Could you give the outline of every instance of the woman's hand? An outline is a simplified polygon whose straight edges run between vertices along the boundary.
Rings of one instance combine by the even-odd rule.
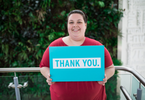
[[[104,77],[103,81],[98,81],[99,84],[104,86],[107,81],[107,77],[105,73],[105,79]]]
[[[56,82],[51,82],[52,80],[50,77],[49,73],[46,81],[48,84],[49,85],[51,85],[55,83]]]

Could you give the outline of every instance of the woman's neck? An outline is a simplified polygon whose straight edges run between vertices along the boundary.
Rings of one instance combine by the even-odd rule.
[[[79,46],[83,44],[85,40],[85,37],[83,37],[83,38],[79,40],[75,40],[70,37],[71,36],[67,36],[63,38],[64,43],[68,45],[69,46]]]

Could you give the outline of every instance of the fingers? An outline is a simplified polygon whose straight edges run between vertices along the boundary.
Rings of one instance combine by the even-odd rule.
[[[98,81],[99,84],[104,86],[106,84],[102,81]]]
[[[107,81],[107,77],[105,73],[105,78],[103,80],[106,84]]]
[[[104,77],[103,81],[98,81],[99,84],[104,86],[107,81],[107,77],[105,73],[105,79]]]
[[[55,83],[56,82],[52,82],[52,78],[51,80],[50,75],[48,75],[46,82],[49,84],[47,85],[51,85]]]

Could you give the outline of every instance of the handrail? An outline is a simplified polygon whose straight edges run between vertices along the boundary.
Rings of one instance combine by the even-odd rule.
[[[142,83],[145,87],[145,78],[138,73],[138,72],[131,68],[123,66],[115,66],[115,70],[116,70],[126,71],[131,73]]]
[[[0,68],[0,73],[11,72],[40,72],[40,68],[38,67],[26,67],[28,68],[24,67],[26,68]],[[131,68],[123,66],[115,66],[115,70],[127,71],[128,72],[132,73],[145,87],[145,78],[141,76],[138,72]]]
[[[127,100],[132,100],[132,99],[126,89],[122,86],[120,86],[120,88],[124,95],[126,99]]]
[[[23,67],[19,68],[0,68],[0,73],[14,72],[40,72],[40,68],[38,67],[29,67],[21,68]]]

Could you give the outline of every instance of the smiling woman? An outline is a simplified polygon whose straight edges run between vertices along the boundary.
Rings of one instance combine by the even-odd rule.
[[[84,41],[85,39],[85,34],[87,23],[84,22],[82,15],[78,14],[71,14],[68,19],[68,25],[67,25],[68,27],[68,31],[69,35],[68,40],[72,40],[67,42],[71,44],[70,45],[72,44],[73,45],[72,43],[74,43],[71,41],[75,40],[76,41],[80,41],[81,45]]]
[[[47,80],[46,80],[49,86],[50,85],[51,100],[106,100],[105,84],[109,78],[113,76],[115,70],[114,67],[110,54],[106,48],[104,49],[105,53],[105,73],[103,81],[99,81],[95,82],[96,81],[86,82],[52,82],[52,79],[50,78],[49,59],[49,47],[52,46],[85,46],[98,45],[102,45],[101,43],[93,39],[91,39],[87,37],[85,37],[85,33],[87,26],[87,18],[84,12],[80,10],[74,10],[70,12],[68,16],[68,20],[67,24],[68,32],[69,35],[65,37],[62,37],[52,42],[46,50],[47,51],[45,51],[40,64],[40,70],[42,74]],[[92,60],[88,60],[88,64],[90,64],[90,61]],[[58,60],[57,63],[59,63]],[[85,61],[84,63],[86,63]]]
[[[68,17],[68,21],[67,24],[69,36],[63,38],[63,40],[67,45],[72,46],[79,46],[84,42],[85,38],[85,33],[87,26],[87,17],[84,12],[83,12],[80,10],[73,10],[73,11],[69,13]]]

